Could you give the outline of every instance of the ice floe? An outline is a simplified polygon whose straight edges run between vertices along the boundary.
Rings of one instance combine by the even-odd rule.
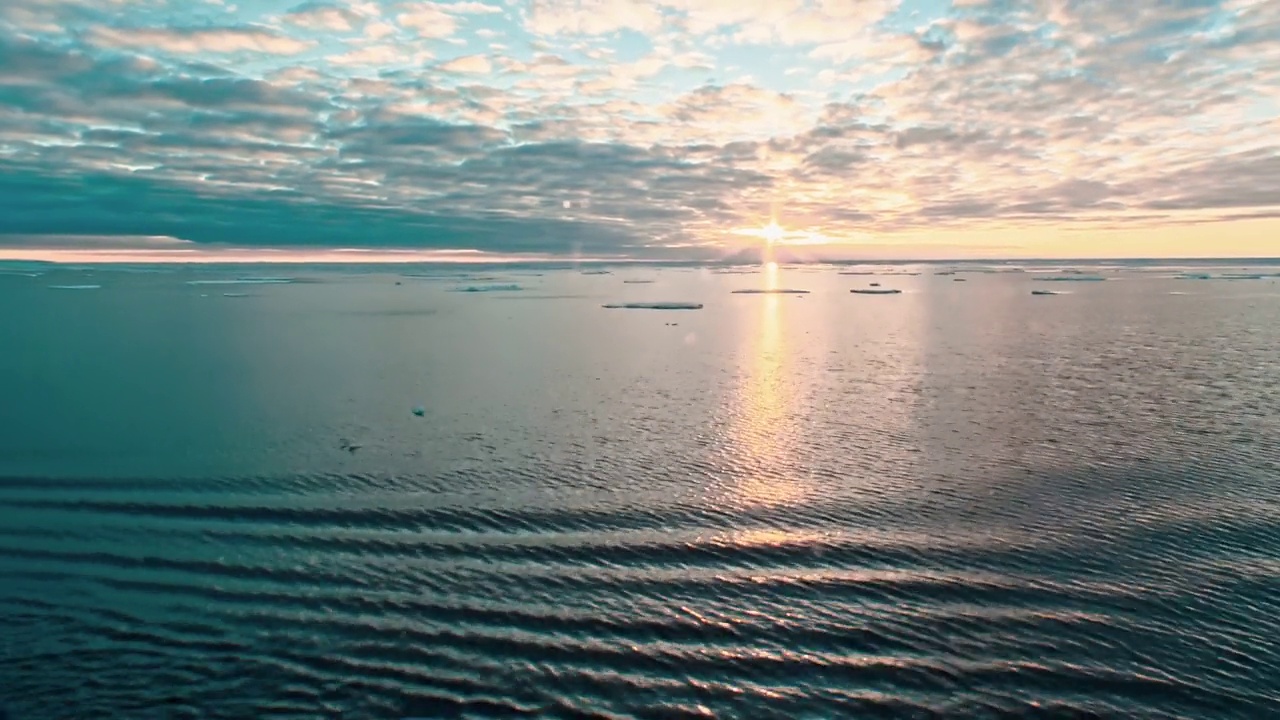
[[[190,280],[185,283],[189,285],[229,285],[252,284],[288,284],[294,281],[288,278],[250,278],[220,279],[212,279]]]
[[[868,288],[864,289],[851,289],[850,292],[857,294],[882,295],[901,294],[901,290],[889,288]]]
[[[1062,293],[1056,291],[1044,290],[1032,290],[1031,293],[1033,295],[1058,295]]]
[[[1036,277],[1032,279],[1038,281],[1063,282],[1099,282],[1107,280],[1103,277],[1094,275],[1061,275],[1057,276]]]
[[[734,294],[808,294],[810,290],[798,289],[776,288],[768,288],[764,289],[742,289],[730,291]]]
[[[602,305],[604,308],[613,309],[638,309],[661,310],[698,310],[704,307],[702,303],[682,302],[629,302],[627,303],[614,303]]]
[[[75,290],[92,290],[101,288],[101,285],[93,284],[81,284],[79,285],[54,285],[48,286],[52,289]]]
[[[473,293],[496,292],[514,292],[523,290],[522,286],[515,284],[492,284],[490,285],[483,285],[463,286],[451,289],[452,292]]]

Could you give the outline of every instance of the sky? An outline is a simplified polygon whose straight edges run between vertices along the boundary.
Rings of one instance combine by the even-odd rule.
[[[722,258],[749,255],[770,239],[799,259],[1018,257],[1208,257],[1280,255],[1280,0],[361,0],[3,0],[0,4],[0,258],[57,259],[71,253],[193,257],[216,253],[274,253],[276,257],[361,252],[364,256]]]

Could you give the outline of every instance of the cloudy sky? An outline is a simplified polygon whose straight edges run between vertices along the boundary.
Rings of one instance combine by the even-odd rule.
[[[34,247],[328,248],[454,251],[592,256],[716,258],[760,245],[763,235],[811,257],[1112,256],[1280,255],[1280,0],[382,0],[3,0],[0,4],[0,255]]]

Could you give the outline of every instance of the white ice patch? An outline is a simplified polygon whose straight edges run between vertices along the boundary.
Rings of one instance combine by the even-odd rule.
[[[191,285],[230,285],[253,284],[288,284],[294,281],[288,278],[237,278],[235,279],[208,279],[187,281],[186,284]]]
[[[732,291],[733,294],[808,294],[810,291],[802,289],[791,289],[778,288],[774,289],[741,289]]]
[[[1102,276],[1079,275],[1067,275],[1063,276],[1036,277],[1032,279],[1038,281],[1063,282],[1098,282],[1107,280]]]
[[[453,288],[452,292],[472,293],[495,292],[512,292],[524,290],[521,286],[514,284],[495,284],[493,285],[485,285],[465,286]]]
[[[680,302],[636,302],[634,303],[616,303],[603,305],[604,308],[613,309],[639,309],[662,310],[695,310],[704,308],[702,303]]]

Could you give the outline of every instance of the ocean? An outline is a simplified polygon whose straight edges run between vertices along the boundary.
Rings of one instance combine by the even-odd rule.
[[[67,267],[8,265],[0,276],[0,708],[11,720],[223,718],[1205,718],[1280,718],[1280,265],[994,264],[762,267],[613,266],[607,273],[568,267]],[[603,304],[697,302],[694,310],[604,309]],[[875,284],[900,294],[854,294]]]

